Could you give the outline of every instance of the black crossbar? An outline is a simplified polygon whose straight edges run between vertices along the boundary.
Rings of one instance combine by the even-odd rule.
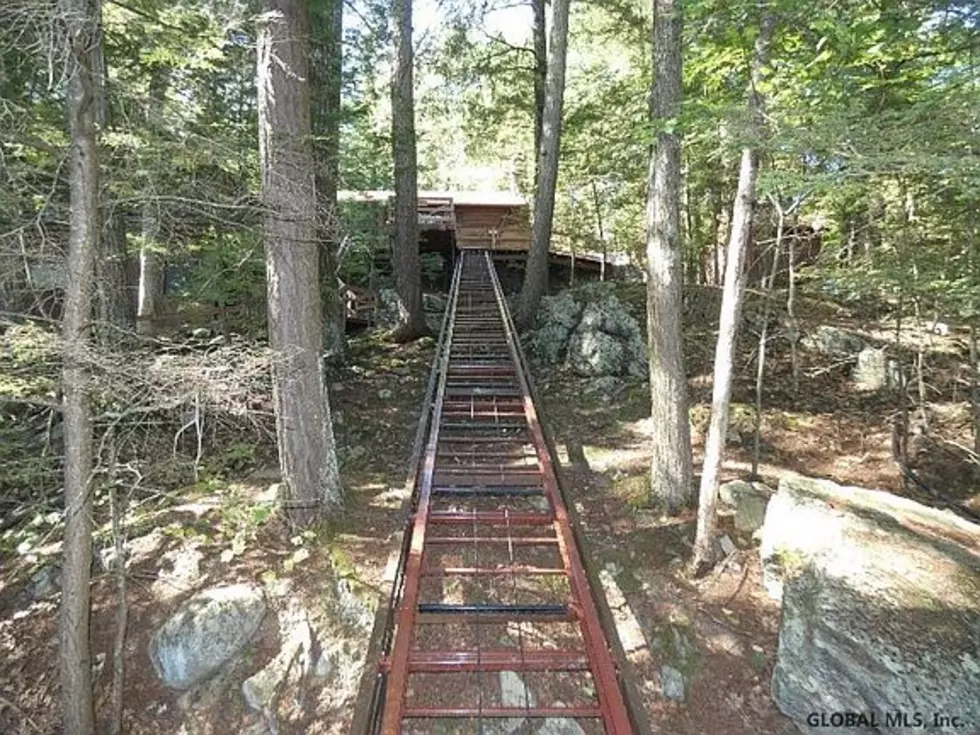
[[[417,606],[420,613],[448,614],[503,614],[526,615],[569,615],[568,606],[555,604],[533,605],[515,605],[488,603],[484,604],[458,604],[436,603],[422,603]]]

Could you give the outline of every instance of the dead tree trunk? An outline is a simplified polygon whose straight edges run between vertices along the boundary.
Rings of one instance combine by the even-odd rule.
[[[100,0],[63,0],[61,7],[66,27],[69,71],[67,97],[70,137],[69,193],[70,207],[67,276],[63,322],[64,357],[63,382],[65,529],[63,552],[61,615],[59,629],[59,652],[64,732],[68,735],[91,735],[94,731],[89,625],[91,606],[90,580],[92,557],[92,499],[93,449],[89,359],[92,337],[93,283],[101,229],[99,219],[100,188],[96,121],[98,88],[102,80],[95,72],[101,10]]]
[[[697,527],[692,564],[695,573],[702,573],[714,563],[713,543],[718,488],[727,433],[738,327],[740,319],[744,284],[744,261],[752,231],[753,210],[759,164],[759,152],[754,141],[742,150],[736,198],[733,209],[731,235],[725,262],[725,275],[714,368],[711,418],[707,435],[700,488]],[[761,135],[764,130],[763,101],[758,91],[763,69],[768,57],[768,49],[774,25],[774,16],[767,13],[762,20],[760,34],[756,41],[749,91],[749,108],[756,134]]]
[[[515,315],[515,322],[522,329],[532,324],[541,299],[547,289],[548,269],[548,253],[552,231],[559,162],[570,0],[553,0],[553,21],[547,77],[546,97],[543,118],[532,228],[532,243],[528,254],[524,279]]]
[[[302,0],[264,0],[258,26],[258,74],[259,147],[262,183],[270,345],[274,353],[273,385],[280,463],[289,498],[287,505],[292,520],[303,525],[342,507],[343,499],[322,362],[322,310],[318,272],[316,205],[310,122],[307,9]]]
[[[652,425],[651,500],[665,507],[671,515],[691,502],[694,479],[681,320],[683,291],[683,251],[680,229],[681,163],[681,141],[679,133],[663,130],[658,135],[651,155],[647,209],[647,329],[650,357],[651,421]],[[654,0],[654,15],[652,112],[655,124],[679,115],[681,101],[682,54],[681,49],[682,5],[674,0]]]
[[[395,196],[393,263],[398,298],[399,324],[392,336],[397,341],[410,341],[428,333],[424,315],[421,290],[421,269],[418,244],[417,156],[414,115],[413,66],[414,62],[413,37],[412,0],[394,0],[393,7],[397,61],[392,84],[392,134],[394,161]]]
[[[137,330],[140,334],[151,335],[154,330],[154,321],[162,304],[164,287],[164,266],[159,239],[160,229],[155,184],[149,174],[143,188],[143,198],[141,216],[141,240],[139,252],[139,275],[137,301]],[[152,134],[160,130],[162,112],[166,94],[167,82],[164,73],[157,72],[151,77],[146,112],[146,123],[148,131]]]
[[[321,245],[319,251],[324,313],[324,353],[331,359],[341,361],[346,357],[346,311],[339,290],[337,254],[342,239],[337,210],[337,193],[339,186],[339,143],[341,104],[343,14],[343,0],[312,0],[310,8],[311,34],[311,119],[316,167],[316,185],[319,204],[319,217]]]

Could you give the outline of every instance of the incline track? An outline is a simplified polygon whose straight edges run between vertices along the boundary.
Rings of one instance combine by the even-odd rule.
[[[462,251],[456,269],[419,435],[418,463],[412,472],[412,507],[388,612],[366,731],[386,735],[401,733],[542,733],[634,733],[616,666],[585,571],[546,439],[536,411],[520,347],[488,251]]]

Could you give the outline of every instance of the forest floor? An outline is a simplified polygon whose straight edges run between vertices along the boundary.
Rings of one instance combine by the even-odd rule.
[[[270,468],[275,445],[258,441],[249,450],[213,447],[223,471],[167,494],[153,515],[136,522],[131,537],[161,537],[130,561],[124,733],[244,733],[261,722],[241,701],[240,682],[267,662],[277,650],[277,627],[268,624],[229,677],[228,698],[193,703],[162,687],[148,658],[149,639],[176,604],[197,590],[223,582],[287,580],[293,595],[313,605],[331,579],[348,578],[367,599],[386,594],[385,569],[394,550],[393,536],[403,525],[404,482],[433,347],[431,338],[409,346],[391,345],[370,331],[354,339],[350,364],[329,377],[347,496],[344,520],[322,528],[314,538],[300,541],[280,519],[260,512],[277,477]],[[612,399],[587,391],[590,382],[553,367],[535,372],[544,414],[567,472],[569,499],[579,511],[587,553],[626,599],[617,612],[632,620],[641,634],[628,648],[637,673],[637,685],[655,732],[785,735],[795,729],[773,706],[768,690],[778,639],[779,607],[763,590],[757,540],[737,534],[729,516],[721,516],[720,527],[740,548],[706,578],[694,581],[685,570],[695,527],[693,512],[667,519],[646,505],[649,395],[643,382],[625,383]],[[782,472],[798,472],[843,483],[906,492],[891,454],[895,396],[857,393],[848,386],[847,367],[819,354],[803,353],[803,382],[798,396],[792,391],[787,352],[776,337],[771,346],[763,419],[762,478],[774,489]],[[0,578],[0,733],[58,733],[57,595],[39,588],[60,547],[55,540],[34,540],[27,551],[5,537]],[[937,338],[921,333],[927,352],[928,434],[922,433],[913,454],[916,468],[927,482],[980,511],[976,469],[950,443],[969,444],[970,411],[962,377],[963,335]],[[750,467],[755,338],[748,332],[740,342],[732,441],[728,447],[724,479],[745,479]],[[354,703],[356,676],[305,694],[307,715],[282,725],[282,732],[337,733],[347,730]],[[93,636],[98,710],[107,712],[111,678],[116,582],[110,573],[98,572],[93,585]],[[692,392],[695,458],[699,460],[708,413],[714,340],[709,320],[696,320],[685,338]],[[808,309],[807,327],[829,322],[882,342],[889,340],[888,323],[865,319],[828,304]],[[682,670],[689,685],[683,705],[663,698],[659,673],[664,662]],[[622,295],[639,317],[643,302],[627,287]],[[199,726],[189,730],[182,724],[191,710]],[[363,651],[364,640],[351,641],[352,651]],[[310,553],[299,556],[292,550],[304,544]]]

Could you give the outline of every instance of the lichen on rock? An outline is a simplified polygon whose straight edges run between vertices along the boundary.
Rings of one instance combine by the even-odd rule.
[[[980,566],[980,529],[960,518],[887,493],[798,477],[784,478],[767,511],[761,549],[766,572],[783,598],[778,658],[771,683],[775,703],[805,733],[819,731],[806,722],[811,712],[877,712],[938,713],[968,723],[980,722]],[[882,721],[879,727],[866,732],[898,733],[906,730]],[[933,732],[955,732],[963,729],[936,727]]]

